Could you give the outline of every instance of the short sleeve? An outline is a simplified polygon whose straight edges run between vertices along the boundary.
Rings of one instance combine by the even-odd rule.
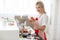
[[[48,16],[47,15],[43,15],[42,23],[42,27],[43,25],[47,26],[48,22]]]

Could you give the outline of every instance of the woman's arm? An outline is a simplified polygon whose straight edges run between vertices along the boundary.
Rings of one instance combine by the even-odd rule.
[[[34,24],[34,28],[35,27],[40,30],[43,31],[45,30],[46,26],[44,25],[40,26],[36,24]]]
[[[36,21],[31,21],[33,22],[30,22],[32,26],[33,24],[32,28],[34,29],[34,27],[38,29],[39,30],[44,31],[46,27],[45,25],[39,26],[39,25],[34,22]]]

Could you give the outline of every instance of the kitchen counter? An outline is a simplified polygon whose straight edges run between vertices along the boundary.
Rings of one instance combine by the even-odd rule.
[[[3,21],[0,17],[0,40],[18,40],[19,38],[19,30],[15,21],[14,19],[14,25],[8,25],[8,22],[5,22],[4,24],[4,19]]]

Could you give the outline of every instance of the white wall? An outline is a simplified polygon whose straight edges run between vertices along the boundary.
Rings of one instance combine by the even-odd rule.
[[[53,5],[53,10],[52,14],[53,12],[52,17],[52,23],[51,30],[52,28],[51,33],[51,37],[52,39],[50,40],[60,40],[60,30],[59,32],[60,28],[60,0],[54,0]]]
[[[57,3],[58,7],[57,5],[58,13],[55,14],[57,14],[56,18],[57,16],[57,26],[56,30],[57,28],[56,33],[56,40],[60,40],[60,0],[57,0],[58,4]]]

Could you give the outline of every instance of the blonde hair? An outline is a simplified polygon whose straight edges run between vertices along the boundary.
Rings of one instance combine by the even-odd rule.
[[[43,12],[46,13],[45,10],[44,5],[42,1],[39,1],[35,4],[38,5],[39,5],[43,8]]]

